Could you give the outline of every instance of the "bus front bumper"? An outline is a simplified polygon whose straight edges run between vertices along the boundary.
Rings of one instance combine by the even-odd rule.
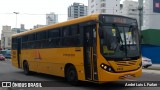
[[[124,80],[131,79],[138,77],[140,77],[142,74],[142,67],[138,69],[138,70],[126,72],[120,73],[112,73],[104,70],[100,68],[98,69],[100,69],[99,80],[99,81],[103,83],[104,82],[116,81],[122,79]]]

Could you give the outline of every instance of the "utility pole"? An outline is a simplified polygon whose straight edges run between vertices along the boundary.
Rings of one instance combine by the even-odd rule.
[[[138,0],[139,4],[138,8],[139,12],[139,25],[140,33],[142,31],[142,27],[143,21],[142,23],[143,19],[143,0]]]
[[[143,39],[142,35],[141,31],[142,33],[142,26],[143,22],[142,24],[143,18],[143,0],[138,0],[139,4],[138,8],[139,12],[139,28],[140,32],[139,30],[141,41],[139,42],[143,43]]]
[[[16,14],[16,29],[17,27],[17,14],[19,14],[19,12],[14,12],[12,13]]]

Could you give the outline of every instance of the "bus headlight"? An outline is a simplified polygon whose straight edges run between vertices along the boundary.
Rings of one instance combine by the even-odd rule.
[[[114,72],[113,68],[112,67],[102,63],[100,66],[101,66],[101,68],[105,70],[110,72]]]
[[[105,71],[107,68],[107,66],[104,66]]]
[[[104,67],[103,63],[102,65],[101,63],[101,67]]]

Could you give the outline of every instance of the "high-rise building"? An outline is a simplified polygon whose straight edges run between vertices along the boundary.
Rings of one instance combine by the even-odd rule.
[[[23,24],[21,24],[20,28],[12,28],[12,32],[15,33],[19,33],[27,31],[25,28],[25,25]]]
[[[38,24],[34,26],[33,29],[44,27],[47,25],[42,25]]]
[[[160,17],[160,0],[143,0],[143,24],[141,33],[142,37],[142,42],[143,44],[141,45],[142,49],[141,52],[142,50],[142,55],[151,59],[152,61],[152,63],[156,63],[159,64],[160,62],[160,38],[159,40],[160,36],[160,23],[159,25]]]
[[[4,49],[11,49],[11,36],[14,34],[22,32],[27,31],[25,28],[24,23],[23,25],[22,23],[20,28],[11,28],[11,26],[7,26],[7,25],[2,27],[1,40],[1,48]]]
[[[11,26],[9,26],[5,25],[7,26],[2,26],[2,30],[1,39],[1,48],[4,49],[11,49],[11,37],[12,35]]]
[[[46,25],[49,25],[54,24],[58,22],[58,14],[56,14],[52,12],[50,14],[46,14]]]
[[[87,14],[87,6],[83,5],[85,4],[77,3],[73,3],[73,5],[69,6],[68,9],[68,20],[76,18],[83,16],[86,16]]]
[[[123,7],[121,6],[120,14],[124,16],[125,16],[137,19],[137,22],[139,23],[139,12],[138,7],[139,3],[136,1],[129,0],[125,0],[124,2],[123,0]],[[139,24],[138,24],[138,25],[139,25]]]
[[[119,16],[120,11],[119,13],[120,9],[120,0],[88,0],[88,13],[89,15],[95,13],[110,14],[118,14]]]
[[[143,14],[143,24],[142,31],[144,43],[147,44],[156,45],[160,45],[160,38],[159,40],[160,36],[160,23],[159,25],[160,17],[160,0],[144,0],[143,7],[144,7],[143,10],[144,11]]]

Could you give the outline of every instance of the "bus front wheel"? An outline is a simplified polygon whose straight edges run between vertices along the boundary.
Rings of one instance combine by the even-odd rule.
[[[73,85],[77,85],[78,83],[78,79],[77,72],[74,66],[70,66],[67,70],[66,75],[67,76],[65,76],[68,82]]]
[[[24,72],[25,75],[29,75],[30,74],[28,62],[25,61],[23,64],[23,68]]]

